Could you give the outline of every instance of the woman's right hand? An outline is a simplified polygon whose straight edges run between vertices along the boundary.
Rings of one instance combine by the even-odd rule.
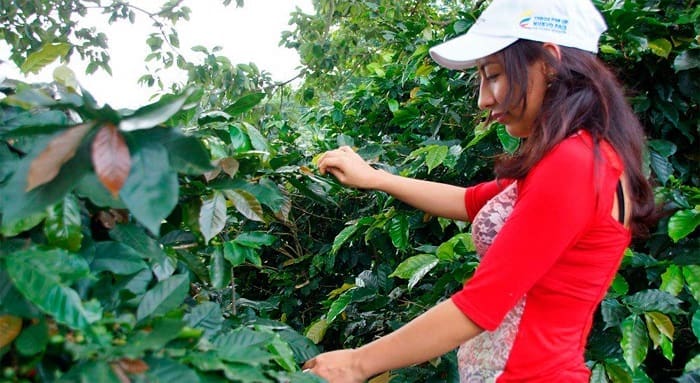
[[[340,148],[326,152],[320,158],[318,162],[319,171],[322,174],[330,173],[336,177],[338,181],[347,186],[364,189],[374,189],[376,188],[382,172],[373,168],[353,150],[348,146],[342,146]]]

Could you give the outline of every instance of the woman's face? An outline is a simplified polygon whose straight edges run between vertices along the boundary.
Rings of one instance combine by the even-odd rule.
[[[505,125],[507,131],[512,137],[524,138],[529,136],[532,130],[533,124],[541,108],[547,86],[546,82],[545,65],[541,62],[535,62],[528,67],[528,83],[526,95],[526,107],[522,109],[522,103],[511,105],[505,105],[504,101],[508,92],[510,84],[506,76],[504,67],[499,57],[492,55],[477,62],[480,79],[478,106],[482,110],[486,109],[490,111],[492,119]]]

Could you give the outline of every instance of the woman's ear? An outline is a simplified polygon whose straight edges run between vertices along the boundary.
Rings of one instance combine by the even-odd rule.
[[[559,46],[559,45],[553,43],[547,42],[543,44],[543,48],[558,61],[560,62],[561,60],[561,50]]]

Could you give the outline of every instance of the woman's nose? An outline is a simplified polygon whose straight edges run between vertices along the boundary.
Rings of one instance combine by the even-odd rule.
[[[491,109],[494,104],[495,100],[491,91],[488,86],[484,85],[484,81],[480,81],[479,93],[478,98],[478,107],[482,110]]]

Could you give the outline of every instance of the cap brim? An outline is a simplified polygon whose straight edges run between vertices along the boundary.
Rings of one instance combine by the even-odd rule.
[[[499,51],[514,43],[518,39],[511,37],[498,37],[483,35],[471,31],[467,33],[433,47],[429,51],[430,55],[435,62],[444,67],[450,69],[459,70],[469,68],[476,65],[476,61]]]

